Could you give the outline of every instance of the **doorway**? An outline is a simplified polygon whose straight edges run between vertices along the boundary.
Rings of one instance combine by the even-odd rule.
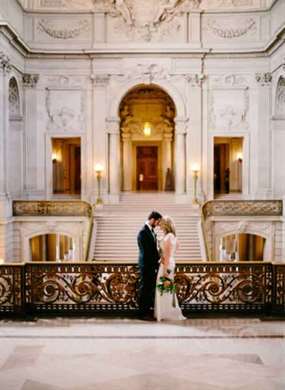
[[[119,116],[120,114],[121,154],[121,190],[126,192],[133,191],[173,191],[175,179],[174,171],[175,123],[174,119],[176,115],[176,111],[174,103],[169,95],[157,85],[150,85],[140,84],[129,90],[120,103]]]
[[[214,137],[214,159],[213,163],[214,169],[214,194],[215,196],[233,193],[243,193],[243,188],[242,184],[243,180],[243,137]]]
[[[158,191],[158,146],[137,146],[136,150],[137,168],[136,180],[137,186],[138,191]]]
[[[76,195],[81,193],[81,147],[80,138],[76,137],[72,138],[52,138],[52,155],[53,177],[53,194],[63,194]]]

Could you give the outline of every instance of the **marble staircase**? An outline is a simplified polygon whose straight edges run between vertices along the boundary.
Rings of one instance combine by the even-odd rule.
[[[122,193],[120,204],[114,205],[106,205],[101,209],[95,211],[94,219],[94,223],[89,256],[89,260],[112,262],[136,262],[138,257],[137,241],[136,238],[138,232],[143,225],[152,210],[156,210],[165,215],[169,215],[174,219],[180,244],[179,250],[177,253],[177,261],[187,262],[201,259],[199,224],[200,219],[199,210],[195,209],[189,204],[176,204],[174,194],[172,193]]]

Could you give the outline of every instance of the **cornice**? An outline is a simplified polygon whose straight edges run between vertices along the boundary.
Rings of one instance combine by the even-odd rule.
[[[88,59],[99,56],[130,55],[169,55],[184,56],[196,58],[200,58],[206,54],[208,57],[229,58],[242,58],[265,57],[269,56],[279,47],[285,42],[285,25],[276,32],[274,36],[264,47],[252,49],[248,48],[243,50],[239,48],[235,50],[231,49],[196,48],[189,48],[189,44],[183,47],[163,48],[159,47],[139,48],[129,48],[122,46],[112,47],[106,45],[92,49],[64,50],[59,49],[55,50],[45,50],[33,49],[26,43],[9,23],[0,21],[0,33],[8,40],[11,45],[21,53],[24,57],[32,59],[38,59],[47,58],[51,59],[82,58],[87,57]]]

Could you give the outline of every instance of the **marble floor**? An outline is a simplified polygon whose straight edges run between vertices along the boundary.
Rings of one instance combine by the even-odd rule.
[[[146,322],[134,319],[69,319],[55,318],[28,322],[18,321],[0,321],[0,390],[7,390],[112,390],[185,390],[278,390],[285,389],[285,321],[263,321],[257,318],[243,319],[234,318],[218,319],[191,319],[181,322],[168,322],[164,323]]]

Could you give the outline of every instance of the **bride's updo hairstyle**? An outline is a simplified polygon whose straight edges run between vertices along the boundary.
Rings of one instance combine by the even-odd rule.
[[[176,231],[174,223],[171,217],[167,216],[163,216],[161,220],[159,225],[161,229],[165,232],[165,234],[171,233],[175,235],[173,236],[176,236]]]

